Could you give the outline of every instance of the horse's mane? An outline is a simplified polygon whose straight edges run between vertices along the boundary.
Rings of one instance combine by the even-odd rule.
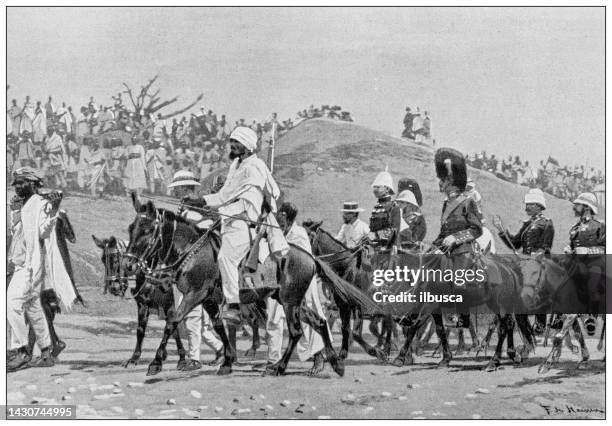
[[[320,226],[319,225],[315,231],[315,232],[319,231],[323,233],[328,236],[331,240],[335,242],[339,245],[343,247],[343,249],[348,250],[350,249],[342,242],[338,240],[329,232],[324,229]]]

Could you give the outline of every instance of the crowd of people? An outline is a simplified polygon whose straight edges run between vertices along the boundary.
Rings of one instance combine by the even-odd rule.
[[[258,136],[261,146],[267,144],[304,120],[323,117],[337,120],[352,121],[351,115],[339,106],[323,105],[319,108],[311,107],[298,112],[294,119],[278,120],[276,112],[263,122],[254,120],[249,124],[243,117],[231,124],[227,117],[201,107],[198,112],[179,118],[166,118],[160,113],[134,111],[124,104],[122,94],[118,93],[109,105],[98,104],[92,96],[75,117],[72,107],[63,102],[58,107],[50,95],[44,106],[40,100],[34,104],[28,95],[22,107],[13,99],[7,113],[7,173],[18,167],[29,166],[41,171],[47,182],[62,190],[85,191],[95,195],[106,193],[120,195],[130,191],[167,194],[174,173],[179,170],[189,170],[201,181],[216,170],[228,166],[228,141],[231,131],[237,127],[251,127]]]
[[[484,151],[466,157],[467,163],[475,168],[487,171],[502,179],[515,183],[533,188],[539,188],[543,191],[559,198],[574,200],[581,192],[594,192],[598,186],[605,182],[605,176],[603,172],[592,167],[588,167],[584,165],[566,166],[561,167],[558,161],[551,157],[535,166],[531,165],[528,161],[522,161],[519,156],[510,156],[506,159],[497,157],[493,154],[489,155]]]

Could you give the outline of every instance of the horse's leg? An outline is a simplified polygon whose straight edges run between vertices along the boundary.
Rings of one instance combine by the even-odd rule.
[[[444,326],[443,317],[441,311],[437,308],[436,313],[432,314],[435,324],[435,330],[441,344],[443,357],[438,366],[448,367],[452,358],[452,355],[449,346],[447,335]]]
[[[213,326],[213,328],[223,343],[224,353],[224,359],[216,374],[221,375],[226,375],[232,373],[232,364],[236,359],[236,354],[235,347],[231,345],[228,335],[220,315],[220,310],[218,305],[211,299],[205,299],[203,303],[204,308],[211,319]]]
[[[475,325],[476,321],[476,314],[473,314],[470,323],[469,327],[469,331],[471,339],[471,345],[470,350],[474,349],[475,351],[480,345]]]
[[[534,350],[535,346],[534,338],[534,334],[527,315],[521,314],[516,314],[515,317],[519,330],[525,341],[525,343],[519,352],[519,356],[521,357],[521,361],[527,359],[529,356],[530,352]]]
[[[323,340],[327,357],[327,360],[338,375],[342,377],[344,374],[344,361],[337,356],[332,344],[326,319],[321,317],[315,311],[305,306],[302,310],[303,315],[301,319],[307,324],[311,326],[316,332],[320,334]],[[322,371],[322,367],[315,362],[309,374],[313,376]]]
[[[492,320],[489,324],[487,332],[484,338],[481,342],[476,351],[476,358],[481,351],[483,351],[485,356],[491,339],[494,332],[498,328],[499,324],[499,318],[496,314]]]
[[[123,362],[122,365],[124,368],[129,366],[134,367],[137,365],[141,355],[142,346],[148,321],[149,313],[149,307],[145,304],[137,301],[138,315],[138,325],[136,335],[137,340],[135,348],[131,358]]]
[[[179,356],[179,359],[177,363],[177,370],[182,370],[186,367],[187,363],[186,358],[186,351],[183,345],[182,341],[180,337],[179,327],[176,327],[173,334],[173,337],[175,340],[177,348],[177,352]],[[167,314],[174,309],[174,301],[171,296],[169,301],[170,307],[166,311],[166,318],[170,318],[168,317],[172,316]],[[167,351],[164,352],[164,361],[167,355]],[[197,320],[201,321],[201,317]]]
[[[497,369],[501,362],[501,356],[503,345],[507,335],[506,323],[507,323],[506,319],[508,315],[502,316],[498,314],[498,319],[497,323],[498,327],[498,340],[495,351],[494,355],[489,362],[484,371],[491,372],[497,370]]]
[[[512,360],[515,363],[520,362],[520,359],[517,359],[517,355],[516,350],[514,346],[514,316],[510,314],[506,316],[507,348],[507,352],[508,358]]]
[[[574,321],[577,315],[575,314],[566,314],[562,315],[563,323],[561,330],[557,333],[555,335],[553,339],[553,346],[547,358],[543,364],[537,369],[540,374],[546,374],[551,368],[553,364],[557,362],[560,357],[561,353],[563,340],[565,336],[568,332]]]
[[[377,342],[376,347],[382,349],[383,343],[383,334],[384,328],[383,330],[382,325],[381,323],[381,328],[380,332],[379,329],[378,325],[381,320],[381,317],[375,316],[371,318],[369,325],[369,330],[373,336],[377,337]]]
[[[252,318],[250,325],[252,329],[252,347],[245,352],[245,357],[248,356],[255,357],[257,349],[259,349],[260,345],[259,326],[258,324],[259,322],[257,318]]]
[[[360,308],[355,308],[354,313],[354,319],[352,335],[354,341],[358,343],[364,349],[367,354],[376,358],[383,362],[387,362],[387,355],[378,347],[374,347],[368,344],[364,339],[362,334],[363,324],[363,314]]]
[[[385,336],[383,351],[387,357],[390,356],[391,351],[392,347],[392,338],[394,326],[394,323],[391,316],[385,315],[382,320],[382,331],[381,335]]]
[[[284,374],[291,356],[299,340],[303,334],[300,323],[300,306],[284,305],[289,335],[289,340],[288,345],[281,359],[276,363],[266,368],[264,375],[274,375],[276,376]]]
[[[466,349],[465,344],[464,331],[463,327],[461,327],[457,329],[457,336],[458,342],[457,347],[455,353],[455,355],[461,355]]]
[[[351,321],[351,310],[349,306],[344,304],[338,304],[339,313],[341,321],[341,330],[342,338],[341,349],[339,354],[339,358],[343,360],[347,358],[350,346],[351,328],[350,319]]]
[[[606,318],[606,315],[602,315],[603,323],[601,332],[599,340],[597,347],[597,350],[600,351],[604,348],[605,338]],[[604,353],[604,357],[605,359],[605,355]]]
[[[414,322],[410,325],[404,328],[405,334],[405,339],[404,343],[399,352],[397,356],[393,361],[392,364],[397,367],[402,367],[407,363],[407,359],[411,352],[410,348],[413,340],[419,328],[421,328],[429,319],[429,312],[421,312]]]
[[[577,366],[578,369],[582,369],[588,366],[588,363],[590,356],[589,352],[586,345],[584,335],[580,326],[579,322],[578,322],[581,318],[578,316],[572,325],[574,331],[578,337],[579,344],[581,349],[581,360]]]
[[[184,296],[177,310],[169,310],[171,316],[166,319],[166,324],[164,328],[164,333],[154,359],[149,365],[147,375],[155,375],[162,371],[163,358],[169,338],[173,335],[180,322],[184,320],[185,316],[199,304],[204,300],[206,286],[203,286],[201,290],[195,291],[190,291],[186,294]]]

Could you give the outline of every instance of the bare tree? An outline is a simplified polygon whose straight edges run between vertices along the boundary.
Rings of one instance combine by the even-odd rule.
[[[139,118],[151,114],[153,114],[174,103],[178,100],[177,96],[167,100],[162,101],[159,95],[161,89],[153,90],[152,87],[159,75],[155,75],[146,85],[140,87],[140,91],[136,97],[129,85],[124,82],[122,84],[126,89],[123,93],[127,94],[133,106],[135,115]],[[195,100],[187,106],[178,110],[168,113],[162,115],[161,119],[166,119],[183,113],[193,107],[203,98],[203,94],[200,94]]]

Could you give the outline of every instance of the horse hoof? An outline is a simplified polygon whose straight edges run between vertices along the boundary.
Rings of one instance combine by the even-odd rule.
[[[342,360],[347,359],[348,355],[348,350],[344,349],[341,349],[338,356],[340,360],[341,358]]]
[[[284,370],[281,369],[279,365],[270,365],[272,366],[267,366],[265,370],[262,375],[263,376],[279,376],[283,375],[284,371]]]
[[[490,362],[485,369],[486,372],[493,372],[497,370],[498,366],[496,363]]]
[[[138,360],[136,359],[128,359],[121,364],[121,366],[125,368],[130,367],[136,367],[138,363]]]
[[[332,360],[330,360],[330,364],[331,364],[334,371],[341,377],[343,377],[345,372],[345,368],[344,363],[343,361],[339,359]]]
[[[167,351],[165,350],[162,352],[162,356],[161,357],[162,361],[165,361],[167,358]]]
[[[405,361],[405,359],[398,356],[392,361],[392,365],[396,367],[401,367],[404,365]]]
[[[584,370],[588,369],[589,365],[589,361],[587,360],[581,360],[577,365],[576,369],[579,370]]]
[[[414,363],[414,358],[411,356],[407,356],[404,362],[404,365],[413,365]]]
[[[550,370],[550,365],[547,364],[549,363],[545,363],[545,364],[540,365],[538,369],[538,373],[541,374],[545,374],[549,372]]]
[[[185,369],[185,368],[188,364],[187,361],[183,358],[184,359],[180,359],[177,364],[177,370],[181,371]]]
[[[155,375],[161,372],[162,370],[162,366],[157,364],[152,364],[151,366],[150,364],[146,375],[149,376]]]
[[[217,372],[217,375],[221,376],[224,375],[228,375],[232,373],[232,369],[231,366],[221,366]]]
[[[449,367],[450,365],[450,359],[446,358],[444,358],[438,363],[438,367]]]

